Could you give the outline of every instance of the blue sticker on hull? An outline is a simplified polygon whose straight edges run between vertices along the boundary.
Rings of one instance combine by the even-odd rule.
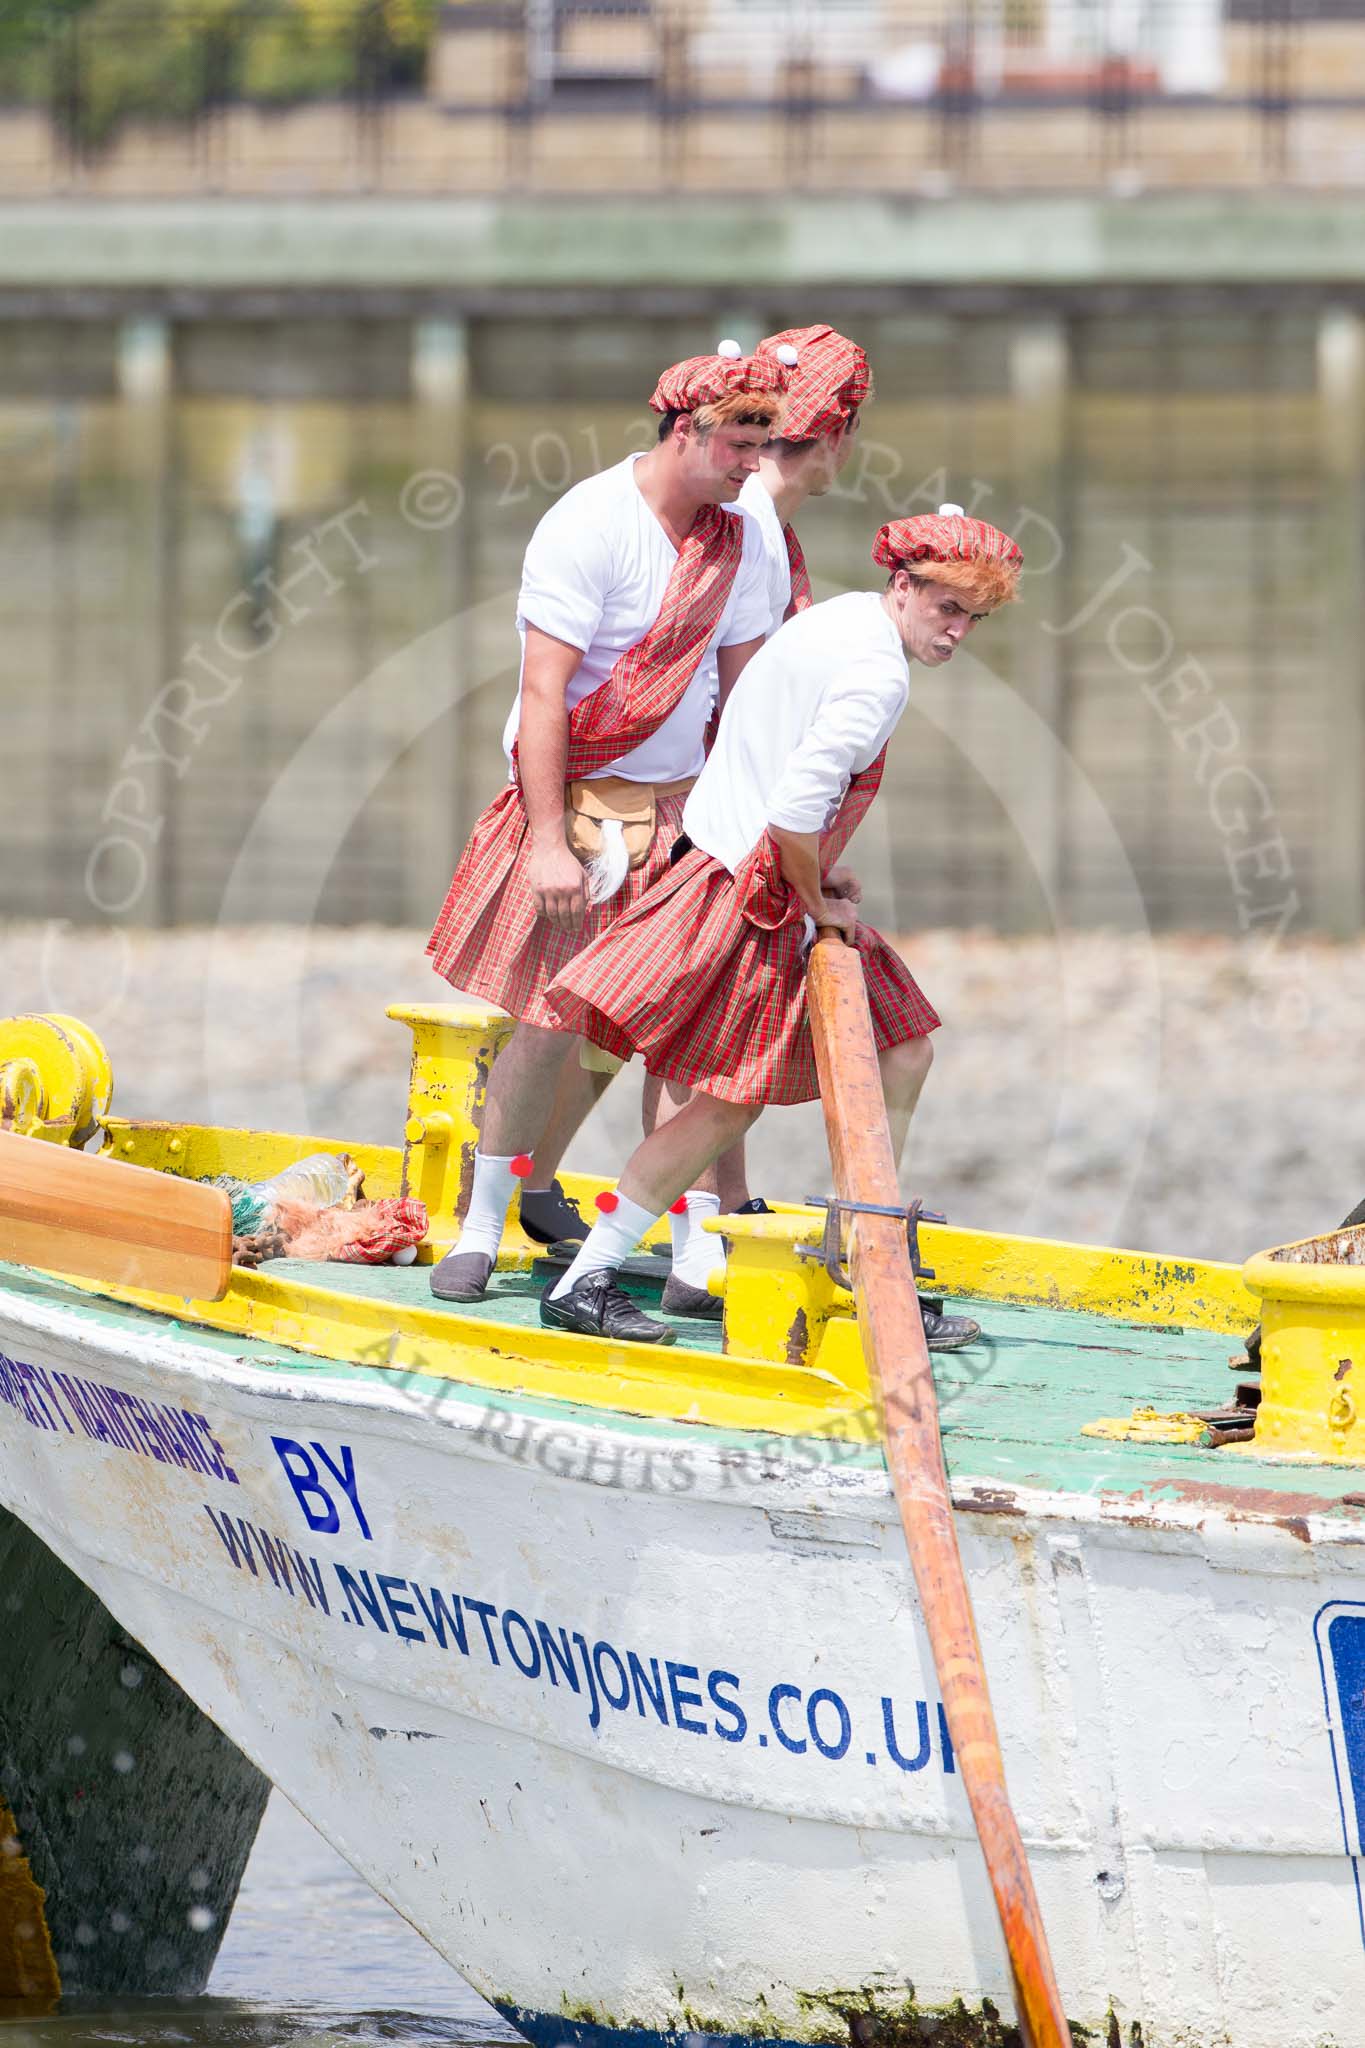
[[[1365,1900],[1362,1896],[1360,1863],[1365,1853],[1365,1602],[1333,1602],[1319,1610],[1314,1625],[1332,1753],[1345,1850],[1352,1863],[1362,1940],[1365,1944]]]

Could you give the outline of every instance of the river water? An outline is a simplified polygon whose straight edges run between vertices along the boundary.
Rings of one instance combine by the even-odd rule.
[[[188,2000],[148,2000],[116,2008],[87,2006],[40,2018],[0,2018],[3,2048],[344,2048],[440,2043],[482,2044],[519,2039],[406,1922],[373,1893],[279,1794],[272,1796],[206,1996]]]
[[[408,317],[186,319],[175,324],[173,377],[160,400],[120,389],[116,322],[0,321],[0,548],[0,711],[8,771],[0,833],[0,915],[113,926],[242,922],[430,927],[473,819],[506,777],[500,739],[515,687],[517,577],[531,530],[570,485],[650,441],[647,395],[662,364],[715,343],[715,319],[700,309],[688,318],[475,319],[469,325],[463,396],[440,401],[413,368],[431,341]],[[1298,930],[1335,918],[1328,887],[1350,859],[1340,822],[1365,808],[1345,782],[1362,656],[1355,526],[1364,478],[1341,470],[1354,430],[1321,380],[1317,314],[1306,304],[1068,301],[1051,339],[1066,386],[1052,412],[1028,391],[1037,311],[1005,304],[967,312],[918,293],[898,311],[765,304],[723,315],[749,341],[768,323],[839,320],[868,347],[878,387],[845,474],[800,520],[817,596],[873,582],[872,537],[883,520],[951,498],[1017,531],[1026,555],[1025,601],[981,631],[947,677],[919,676],[884,782],[879,869],[866,900],[889,929],[1175,928],[1271,939],[1292,894]],[[1231,769],[1218,802],[1208,765]]]

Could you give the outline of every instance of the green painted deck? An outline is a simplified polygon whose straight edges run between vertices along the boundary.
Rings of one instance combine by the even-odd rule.
[[[429,1267],[369,1267],[298,1261],[268,1262],[261,1270],[341,1293],[441,1311],[443,1304],[433,1302],[428,1287]],[[538,1263],[533,1272],[495,1272],[484,1302],[451,1307],[450,1313],[525,1328],[540,1328],[539,1302],[554,1270],[548,1264]],[[718,1355],[722,1347],[721,1323],[663,1315],[659,1307],[659,1293],[669,1270],[668,1262],[645,1253],[631,1262],[632,1268],[653,1269],[653,1285],[639,1280],[631,1269],[622,1276],[627,1289],[648,1313],[676,1330],[679,1347]]]
[[[984,1339],[966,1350],[935,1356],[945,1451],[955,1481],[979,1481],[988,1488],[1037,1487],[1078,1494],[1136,1496],[1148,1501],[1198,1499],[1230,1509],[1288,1517],[1337,1508],[1344,1518],[1365,1519],[1361,1511],[1342,1506],[1342,1495],[1365,1490],[1365,1469],[1252,1459],[1238,1452],[1111,1442],[1080,1436],[1081,1425],[1100,1416],[1126,1416],[1140,1403],[1163,1409],[1211,1409],[1229,1404],[1235,1384],[1228,1360],[1239,1348],[1234,1338],[1214,1332],[1145,1325],[1053,1308],[952,1300],[947,1306],[978,1316]],[[175,1336],[225,1358],[330,1380],[356,1378],[393,1385],[395,1372],[318,1359],[279,1346],[210,1331],[90,1296],[39,1274],[0,1264],[0,1319],[8,1293],[31,1305],[51,1304],[105,1329]],[[290,1277],[343,1294],[428,1306],[428,1268],[364,1267],[281,1262]],[[650,1435],[695,1435],[701,1424],[653,1422],[531,1396],[496,1394],[499,1408]],[[537,1324],[541,1280],[515,1274],[499,1276],[486,1303],[459,1313],[524,1326]],[[718,1350],[720,1326],[678,1321],[679,1349]],[[478,1386],[451,1382],[455,1397],[482,1409],[490,1397]],[[844,1463],[879,1463],[880,1449],[868,1445],[850,1453]],[[712,1439],[752,1443],[756,1439],[705,1427]],[[765,1436],[757,1440],[774,1450],[782,1440]]]

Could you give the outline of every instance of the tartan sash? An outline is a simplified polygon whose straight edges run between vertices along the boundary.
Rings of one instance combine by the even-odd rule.
[[[634,750],[652,736],[679,705],[723,616],[743,554],[742,519],[719,506],[707,505],[700,508],[679,550],[656,619],[640,642],[620,657],[604,682],[574,706],[569,716],[566,781],[594,774]]]
[[[789,523],[783,527],[791,575],[791,598],[784,617],[789,618],[798,612],[810,608],[813,602],[811,583],[803,551],[793,526]]]
[[[779,849],[767,830],[735,872],[735,885],[740,912],[748,923],[769,931],[801,920],[807,915],[802,901],[782,876]],[[820,862],[822,876],[836,863],[876,795],[882,779],[886,755],[885,745],[869,767],[852,777],[833,820],[820,837]]]

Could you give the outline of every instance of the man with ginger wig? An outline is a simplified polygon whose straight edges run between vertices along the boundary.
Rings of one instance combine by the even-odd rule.
[[[890,572],[883,592],[851,592],[797,614],[756,655],[732,694],[713,750],[684,811],[685,847],[666,878],[560,975],[547,994],[554,1015],[616,1056],[641,1051],[650,1070],[693,1090],[690,1102],[639,1146],[621,1176],[616,1206],[595,1225],[567,1273],[542,1297],[541,1321],[554,1327],[654,1343],[673,1341],[673,1329],[643,1314],[616,1282],[617,1269],[643,1233],[724,1149],[740,1138],[765,1104],[807,1101],[819,1093],[805,991],[805,952],[816,926],[835,926],[860,951],[897,1158],[931,1061],[929,1035],[940,1021],[900,958],[879,934],[858,922],[859,884],[838,859],[878,790],[888,743],[909,699],[909,662],[942,667],[979,620],[1015,596],[1023,557],[1015,541],[947,505],[939,513],[893,521],[878,532],[872,558]],[[979,1334],[976,1324],[925,1308],[926,1337],[932,1348],[955,1348]]]
[[[544,1006],[547,983],[665,873],[687,795],[702,764],[714,674],[723,700],[768,630],[767,572],[757,528],[732,508],[779,416],[788,372],[773,356],[723,341],[715,354],[678,363],[661,377],[650,404],[662,416],[657,446],[575,486],[540,520],[527,551],[518,609],[524,651],[518,697],[505,733],[511,780],[475,824],[427,948],[437,971],[456,987],[496,1003],[519,1021],[494,1065],[461,1237],[432,1273],[432,1293],[451,1302],[478,1300],[487,1289],[515,1182],[523,1177],[522,1221],[546,1242],[583,1226],[534,1152],[553,1115],[560,1151],[607,1076],[582,1073],[579,1044]]]
[[[770,438],[759,452],[758,472],[745,483],[738,502],[761,530],[770,584],[769,635],[812,602],[810,577],[793,522],[807,500],[827,494],[852,453],[860,410],[873,388],[867,355],[861,346],[825,323],[784,330],[764,338],[759,348],[783,364],[788,377],[779,438]],[[673,1269],[665,1290],[666,1311],[709,1319],[720,1317],[722,1302],[706,1290],[710,1269],[721,1261],[722,1247],[703,1222],[721,1213],[766,1213],[768,1204],[751,1196],[748,1184],[743,1140],[716,1160],[713,1185],[687,1189],[672,1211]],[[675,1106],[687,1097],[681,1086],[650,1075],[645,1084],[645,1128],[652,1129],[662,1094]]]

